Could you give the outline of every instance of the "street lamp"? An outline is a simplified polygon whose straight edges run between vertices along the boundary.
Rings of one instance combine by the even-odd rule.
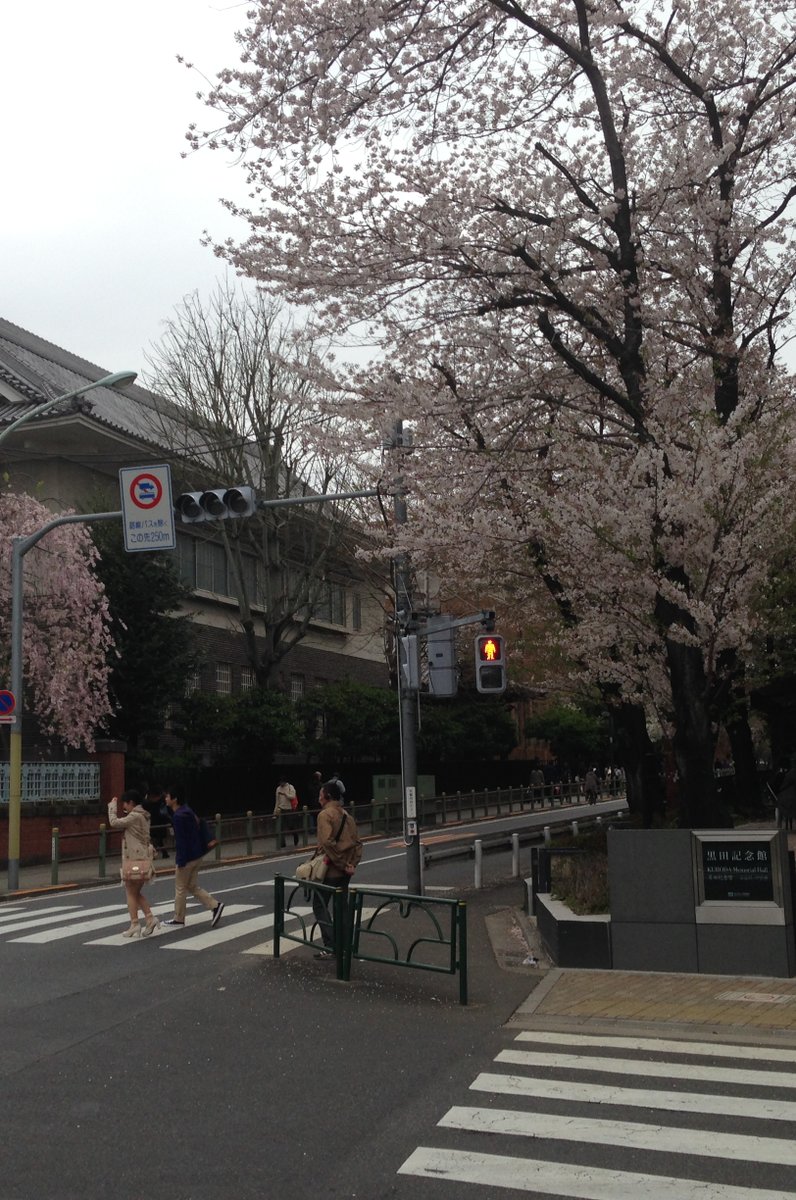
[[[12,691],[16,699],[15,719],[10,732],[8,858],[8,888],[15,891],[19,885],[21,802],[23,687],[22,644],[23,567],[24,556],[49,529],[65,523],[122,516],[120,513],[86,515],[72,514],[56,518],[27,537],[12,538],[12,618],[11,661]],[[0,443],[23,423],[47,411],[60,403],[98,387],[120,388],[132,384],[136,378],[136,371],[124,371],[111,374],[66,393],[45,401],[22,415],[0,432]]]
[[[47,400],[17,418],[9,425],[0,431],[0,444],[4,440],[22,424],[40,415],[64,401],[74,398],[90,390],[100,387],[105,387],[116,389],[125,387],[133,383],[137,377],[137,373],[133,371],[122,371],[113,373],[93,382],[89,382],[78,388]]]

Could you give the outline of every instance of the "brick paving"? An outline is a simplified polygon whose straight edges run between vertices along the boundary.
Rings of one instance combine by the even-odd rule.
[[[572,1024],[595,1022],[610,1023],[659,1023],[753,1031],[776,1031],[796,1034],[796,979],[613,971],[569,970],[552,969],[521,1010],[522,1016],[538,1019],[563,1019]]]

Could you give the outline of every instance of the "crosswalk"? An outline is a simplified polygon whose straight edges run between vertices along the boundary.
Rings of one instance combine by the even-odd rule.
[[[225,903],[223,918],[215,928],[210,928],[209,914],[200,906],[189,901],[185,927],[160,926],[148,939],[129,939],[121,936],[128,923],[124,904],[116,903],[89,907],[76,903],[40,907],[4,906],[0,911],[0,944],[44,947],[70,939],[90,947],[112,947],[135,953],[135,947],[156,945],[159,950],[196,953],[222,947],[229,943],[252,943],[239,946],[241,954],[273,955],[273,935],[274,915],[270,905],[229,902]],[[307,920],[308,932],[313,920],[311,905],[294,905],[286,922],[287,932],[299,929],[299,919]],[[174,901],[151,905],[154,914],[162,918],[171,916]],[[282,955],[302,949],[298,943],[284,941],[279,949]]]
[[[254,944],[239,948],[242,954],[273,956],[273,905],[269,897],[261,903],[238,903],[225,898],[223,920],[213,929],[209,928],[210,914],[191,900],[188,904],[186,925],[182,928],[163,925],[148,939],[127,939],[121,935],[129,923],[123,900],[91,907],[80,903],[62,902],[44,906],[19,904],[0,905],[0,944],[38,946],[46,946],[70,939],[95,947],[115,947],[128,951],[135,946],[157,944],[159,949],[189,953],[198,953],[247,939]],[[293,904],[290,915],[286,919],[286,933],[297,931],[303,918],[309,932],[312,922],[312,906]],[[151,904],[152,912],[163,919],[172,915],[173,899],[166,902]],[[280,955],[284,956],[302,949],[299,943],[285,940],[280,943]],[[368,890],[391,892],[405,891],[405,885],[385,885]],[[248,887],[261,888],[268,892],[274,887],[272,879]],[[375,910],[365,906],[362,915],[366,920]],[[447,893],[451,888],[436,888],[431,890]],[[313,938],[320,940],[317,928]]]
[[[494,1059],[495,1070],[479,1073],[470,1086],[472,1104],[452,1106],[439,1121],[431,1144],[416,1147],[397,1174],[440,1180],[439,1199],[466,1197],[462,1184],[478,1186],[480,1196],[492,1191],[591,1200],[795,1200],[796,1189],[796,1048],[540,1031],[523,1031]]]

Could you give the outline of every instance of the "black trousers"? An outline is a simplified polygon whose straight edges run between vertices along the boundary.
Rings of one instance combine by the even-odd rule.
[[[332,907],[334,898],[333,893],[314,890],[312,900],[313,913],[321,934],[324,947],[330,950],[334,948],[333,917]],[[346,900],[351,877],[347,874],[339,878],[335,877],[324,881],[328,886],[342,889]]]

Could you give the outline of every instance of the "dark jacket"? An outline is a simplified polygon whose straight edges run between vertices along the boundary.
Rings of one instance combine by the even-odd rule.
[[[195,813],[187,804],[183,804],[171,813],[175,843],[175,860],[177,867],[182,867],[204,856],[205,850],[199,832],[198,820]]]

